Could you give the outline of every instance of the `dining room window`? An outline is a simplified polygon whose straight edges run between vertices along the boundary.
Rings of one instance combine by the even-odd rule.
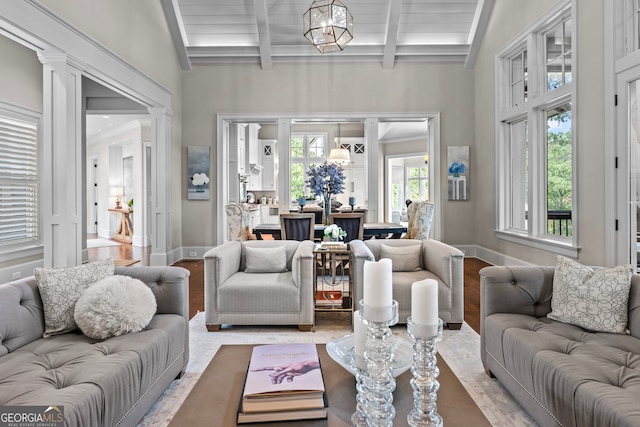
[[[302,197],[313,196],[305,183],[307,176],[307,172],[311,166],[322,163],[326,160],[327,142],[327,133],[291,133],[291,200],[296,200]]]
[[[429,197],[429,186],[428,165],[422,165],[418,166],[406,166],[406,185],[408,198],[412,200],[421,200],[426,201]]]
[[[496,119],[497,153],[497,183],[498,237],[508,240],[571,256],[577,254],[577,241],[574,208],[575,142],[573,136],[573,100],[575,87],[574,62],[575,43],[570,1],[566,1],[541,18],[498,53],[496,96],[498,113]]]

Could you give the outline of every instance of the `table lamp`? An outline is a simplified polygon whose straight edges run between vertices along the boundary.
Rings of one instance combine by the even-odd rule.
[[[123,188],[121,187],[112,187],[111,190],[111,196],[116,198],[116,203],[115,207],[116,209],[120,209],[122,208],[121,203],[121,199],[123,196]]]

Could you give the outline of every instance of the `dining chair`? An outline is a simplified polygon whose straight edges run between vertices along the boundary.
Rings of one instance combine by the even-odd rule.
[[[280,214],[281,236],[281,240],[294,240],[301,241],[314,239],[315,213],[284,213]]]
[[[353,213],[334,213],[329,216],[329,224],[335,224],[342,229],[348,234],[342,239],[346,243],[356,239],[363,240],[364,224],[364,213]]]

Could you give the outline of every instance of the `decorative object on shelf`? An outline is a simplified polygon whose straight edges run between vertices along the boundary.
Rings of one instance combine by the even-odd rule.
[[[336,242],[337,241],[342,240],[342,238],[347,236],[347,233],[340,227],[335,224],[331,224],[325,228],[324,231],[325,240],[330,241]]]
[[[338,51],[342,51],[353,38],[353,18],[350,12],[344,4],[338,0],[314,0],[310,7],[303,16],[303,32],[305,37],[322,53]]]
[[[132,197],[128,203],[129,211],[132,212],[133,212],[133,208],[134,200]]]
[[[188,200],[209,200],[210,196],[209,181],[210,183],[210,158],[208,146],[189,146],[187,149],[187,173],[189,177],[187,184],[187,196]]]
[[[121,203],[121,198],[122,198],[124,194],[123,187],[111,187],[111,192],[110,190],[111,197],[115,197],[116,198],[115,203],[115,209],[120,209],[122,208]]]
[[[439,386],[437,379],[439,372],[437,365],[435,344],[442,338],[443,321],[438,318],[438,283],[431,278],[412,283],[411,292],[411,316],[407,320],[407,326],[408,334],[413,341],[414,355],[411,370],[414,378],[410,381],[413,390],[414,406],[407,416],[408,425],[414,427],[422,426],[433,427],[440,427],[444,424],[442,418],[437,412],[437,407],[436,403]]]
[[[469,200],[469,146],[449,146],[447,151],[448,171],[448,200]]]
[[[300,207],[300,211],[302,214],[305,204],[306,206],[306,198],[304,197],[300,197],[298,200],[298,202]]]
[[[395,409],[393,405],[393,392],[396,386],[395,378],[392,373],[391,363],[394,358],[394,349],[391,343],[392,332],[390,327],[398,322],[398,302],[392,299],[392,264],[390,259],[383,259],[377,262],[365,261],[363,279],[365,285],[363,298],[360,302],[360,313],[367,323],[367,332],[365,358],[366,362],[366,374],[363,380],[365,395],[365,415],[368,426],[391,427],[395,416]]]
[[[308,177],[305,183],[312,191],[316,197],[323,197],[324,217],[325,224],[328,224],[329,218],[331,211],[331,196],[334,194],[341,194],[344,189],[344,183],[345,177],[343,169],[340,165],[326,162],[322,164],[311,166],[307,174]]]

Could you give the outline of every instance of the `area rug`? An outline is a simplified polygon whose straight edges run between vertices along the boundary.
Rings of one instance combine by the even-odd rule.
[[[113,260],[114,266],[129,266],[137,263],[141,261],[139,260]]]
[[[268,344],[288,342],[303,342],[326,343],[331,340],[351,333],[350,323],[346,321],[328,321],[324,318],[317,320],[316,332],[299,332],[296,327],[262,327],[236,326],[228,328],[223,327],[219,332],[208,332],[205,326],[204,313],[198,312],[190,322],[190,360],[185,375],[179,380],[173,381],[166,391],[141,421],[140,426],[167,426],[221,345],[226,344]],[[438,345],[439,353],[451,368],[470,395],[493,426],[504,427],[520,426],[525,427],[536,427],[535,423],[510,396],[497,380],[489,378],[485,373],[480,360],[480,336],[465,323],[459,331],[452,331],[445,329],[443,339]],[[393,334],[406,337],[406,325],[393,326]],[[340,318],[331,312],[331,318]]]
[[[95,239],[87,239],[87,248],[105,247],[112,246],[121,246],[121,244],[114,241],[102,238],[97,238]]]

